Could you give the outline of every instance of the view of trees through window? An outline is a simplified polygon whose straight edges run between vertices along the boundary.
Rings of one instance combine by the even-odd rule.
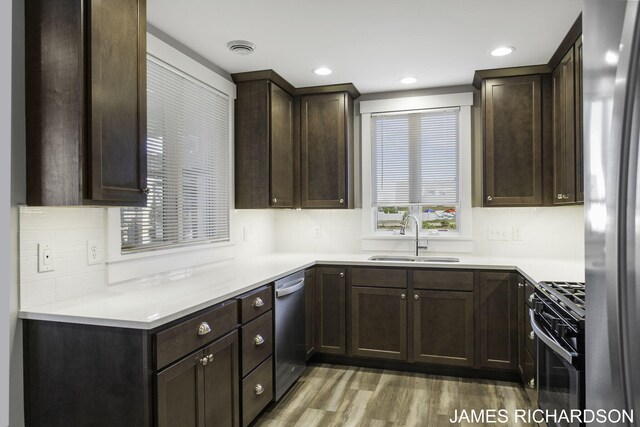
[[[457,205],[440,206],[430,205],[423,206],[398,206],[378,207],[376,221],[378,230],[385,230],[400,231],[403,222],[408,215],[416,215],[421,224],[421,229],[427,231],[437,231],[442,232],[453,231],[457,231]]]

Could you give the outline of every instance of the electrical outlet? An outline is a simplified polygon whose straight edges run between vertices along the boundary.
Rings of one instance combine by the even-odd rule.
[[[486,229],[488,234],[487,239],[491,241],[509,241],[509,236],[507,228],[502,226],[491,226]]]
[[[514,241],[523,241],[523,232],[521,227],[517,226],[513,226],[512,235],[513,242]]]
[[[313,237],[316,238],[320,238],[322,235],[322,228],[321,226],[317,226],[314,228]]]
[[[38,245],[38,271],[39,273],[51,271],[55,270],[55,249],[53,245],[49,242],[39,242]]]
[[[87,240],[87,265],[93,265],[100,264],[102,261],[100,242],[98,239]]]

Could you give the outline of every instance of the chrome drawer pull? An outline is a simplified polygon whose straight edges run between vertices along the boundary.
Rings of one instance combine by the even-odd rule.
[[[265,339],[262,337],[263,336],[259,334],[255,336],[254,340],[254,344],[257,346],[259,346],[265,343]]]
[[[534,380],[533,378],[529,380],[528,385],[531,389],[535,389],[535,378]]]
[[[533,302],[535,298],[535,294],[531,294],[529,298],[529,302],[532,303],[533,303]]]
[[[529,335],[529,339],[532,340],[534,340],[535,336],[534,332],[532,330]]]
[[[260,297],[256,297],[253,302],[252,305],[257,308],[260,307],[264,306],[264,302]]]
[[[262,384],[257,384],[254,389],[256,395],[261,395],[265,390]]]
[[[198,335],[201,336],[205,335],[211,332],[211,328],[209,324],[206,322],[202,322],[199,326],[197,332]]]

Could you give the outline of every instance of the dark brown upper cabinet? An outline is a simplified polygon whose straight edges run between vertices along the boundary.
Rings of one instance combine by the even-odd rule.
[[[488,79],[482,82],[484,126],[484,183],[483,206],[533,206],[542,204],[542,156],[541,75],[520,76]]]
[[[102,205],[145,206],[146,200],[146,0],[78,1],[61,1],[33,0],[25,3],[27,190],[27,203],[31,205]]]
[[[237,94],[235,105],[235,207],[239,209],[274,208],[294,208],[294,105],[291,87],[274,73],[269,72],[235,74],[233,77],[236,82]],[[271,79],[278,79],[280,86]]]
[[[353,208],[353,100],[348,92],[317,94],[302,96],[300,100],[301,136],[300,141],[301,207],[306,208]]]
[[[573,46],[563,58],[553,72],[553,194],[553,204],[571,204],[576,202],[575,181],[575,165],[576,161],[575,138],[575,68],[574,51]]]
[[[574,46],[575,64],[575,80],[574,78],[575,89],[575,181],[576,203],[584,203],[584,162],[583,139],[583,48],[583,38],[581,34]]]

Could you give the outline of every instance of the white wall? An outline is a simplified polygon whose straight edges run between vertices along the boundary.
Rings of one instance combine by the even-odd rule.
[[[472,208],[473,242],[470,241],[468,253],[480,256],[493,256],[526,257],[579,260],[584,258],[583,206],[564,207],[518,208]],[[349,211],[341,210],[305,210],[301,211],[287,210],[276,212],[277,251],[282,252],[348,252],[375,251],[379,252],[400,251],[409,253],[413,247],[412,237],[408,237],[403,241],[395,240],[379,243],[374,248],[368,239],[363,239],[361,222],[362,214],[360,209]],[[508,240],[502,241],[489,240],[489,228],[505,229]],[[426,252],[444,252],[442,243],[432,239],[429,243],[431,250]],[[513,227],[520,228],[522,241],[513,241]]]

